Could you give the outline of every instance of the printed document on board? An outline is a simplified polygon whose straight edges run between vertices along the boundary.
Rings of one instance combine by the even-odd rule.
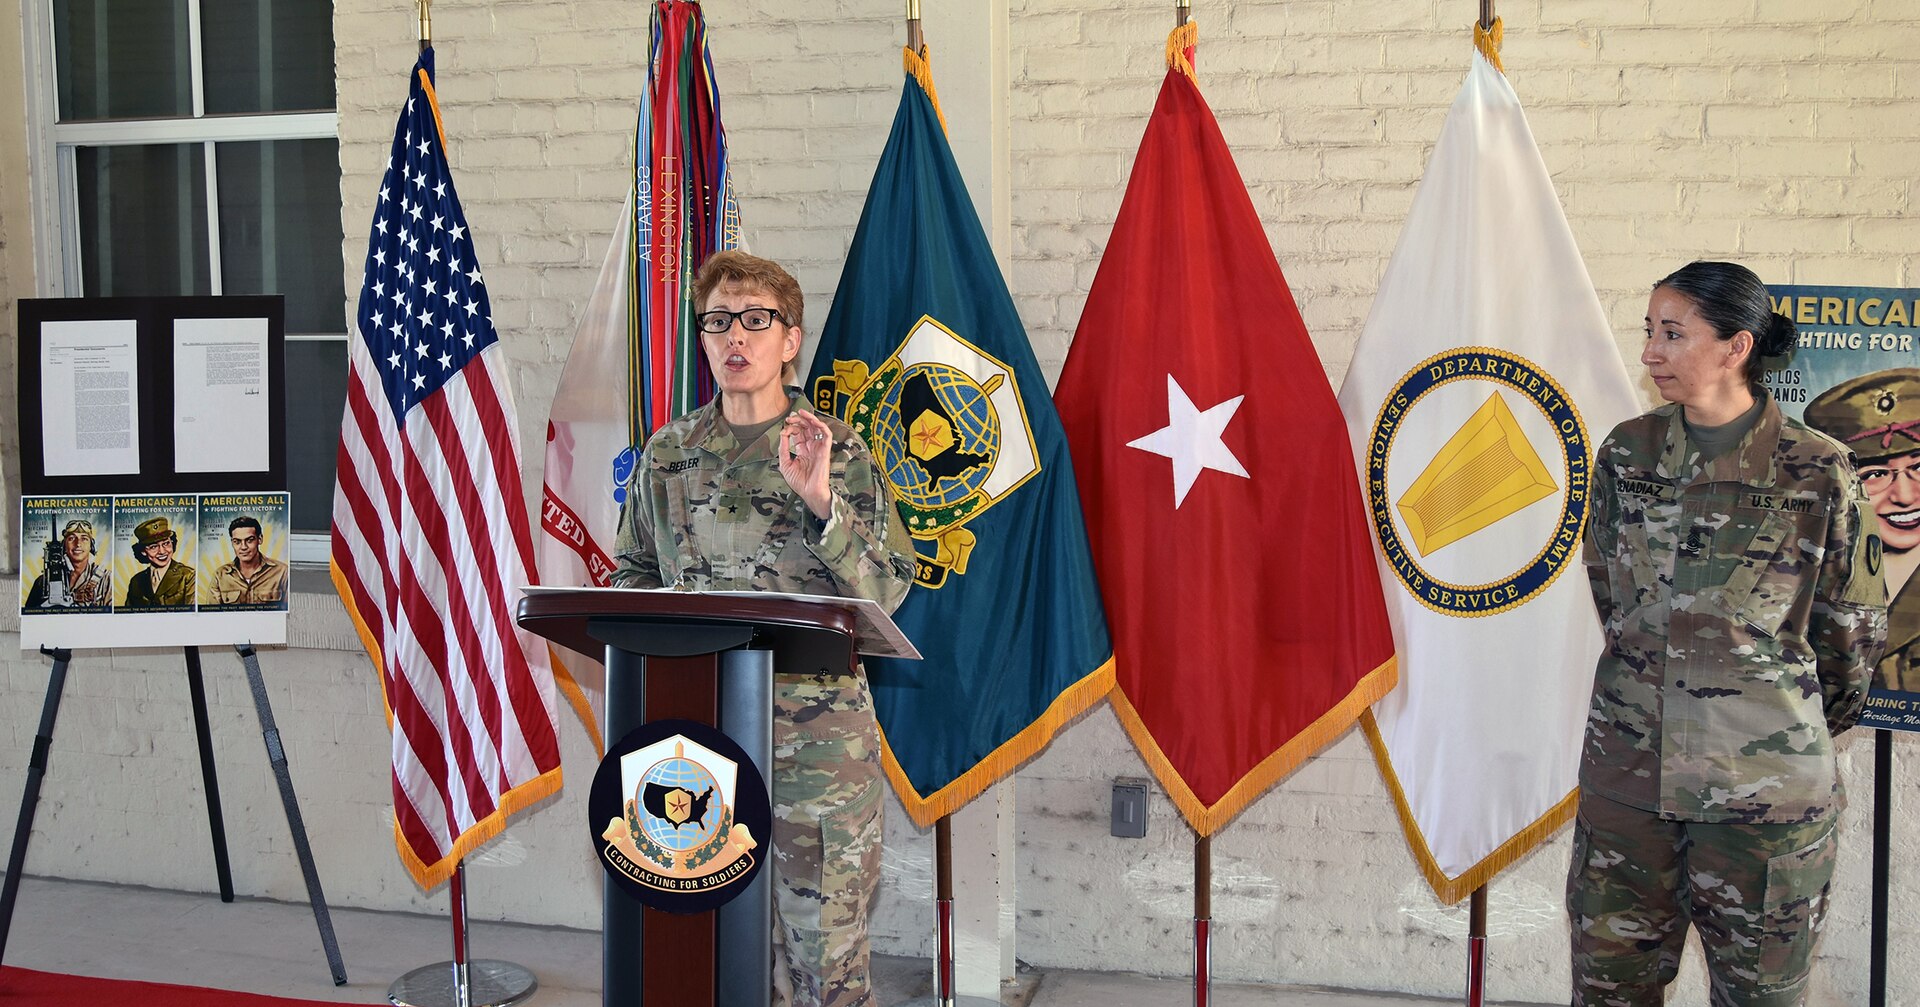
[[[131,474],[140,472],[137,364],[137,322],[132,319],[46,321],[41,327],[41,420],[44,473],[51,476]]]

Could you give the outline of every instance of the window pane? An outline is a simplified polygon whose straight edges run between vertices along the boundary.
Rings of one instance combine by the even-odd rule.
[[[288,488],[290,492],[293,531],[325,534],[330,530],[336,456],[346,395],[346,340],[289,340],[286,344],[286,371],[288,375]]]
[[[61,122],[117,118],[188,116],[192,114],[188,10],[186,0],[53,0],[59,116]]]
[[[331,0],[200,0],[205,78],[204,100],[208,114],[330,110],[335,106]]]
[[[153,296],[204,295],[211,292],[206,216],[204,154],[200,144],[76,148],[80,251],[83,289],[88,296]]]
[[[217,143],[223,290],[227,294],[278,293],[286,297],[286,331],[290,333],[345,333],[345,303],[337,141],[333,139]]]

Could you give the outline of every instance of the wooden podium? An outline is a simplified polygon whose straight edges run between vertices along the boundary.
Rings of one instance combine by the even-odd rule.
[[[716,726],[749,754],[772,791],[773,674],[848,674],[862,653],[913,658],[919,656],[878,606],[865,600],[766,593],[530,588],[518,607],[518,622],[524,629],[584,654],[604,653],[607,681],[604,735],[609,747],[649,720],[686,719]],[[645,907],[609,880],[603,882],[603,1003],[609,1007],[649,1004],[665,1007],[762,1007],[771,989],[772,868],[768,866],[737,898],[715,911],[680,916]]]

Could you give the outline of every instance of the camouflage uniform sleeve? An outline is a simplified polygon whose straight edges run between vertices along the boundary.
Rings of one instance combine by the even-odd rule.
[[[1614,554],[1618,530],[1617,499],[1612,468],[1603,460],[1613,444],[1610,438],[1595,455],[1594,477],[1590,485],[1590,504],[1583,544],[1583,558],[1596,611],[1603,627],[1609,622],[1612,612],[1612,596],[1609,561]]]
[[[657,588],[663,586],[654,531],[652,488],[649,481],[653,460],[652,444],[648,444],[627,485],[626,498],[621,507],[614,547],[614,569],[610,577],[611,586],[626,588]]]
[[[1872,672],[1886,644],[1888,632],[1887,599],[1882,572],[1882,547],[1876,518],[1850,465],[1844,465],[1839,477],[1839,490],[1811,611],[1808,638],[1813,647],[1824,699],[1825,716],[1831,733],[1837,735],[1853,725],[1863,711]]]
[[[845,595],[871,599],[891,614],[901,604],[912,582],[914,569],[911,541],[894,505],[891,488],[875,467],[865,444],[856,436],[846,436],[836,446],[836,459],[829,478],[830,514],[823,522],[809,513],[804,523],[804,540],[808,548],[827,567]]]

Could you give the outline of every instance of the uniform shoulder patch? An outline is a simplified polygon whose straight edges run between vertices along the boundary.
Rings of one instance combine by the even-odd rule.
[[[1884,546],[1879,531],[1878,519],[1870,504],[1864,500],[1855,500],[1853,504],[1858,530],[1854,541],[1849,579],[1842,593],[1842,602],[1873,607],[1885,607],[1889,602],[1884,580]]]

